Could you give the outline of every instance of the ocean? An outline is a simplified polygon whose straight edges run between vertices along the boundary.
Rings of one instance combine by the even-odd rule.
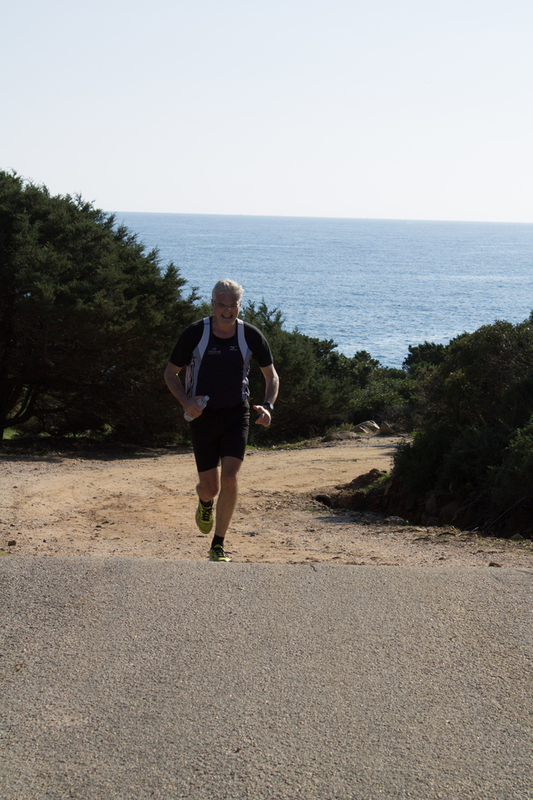
[[[269,309],[281,309],[285,328],[321,339],[333,339],[339,351],[350,357],[363,349],[384,366],[401,367],[410,346],[428,341],[447,344],[453,337],[501,319],[516,323],[527,319],[533,309],[533,224],[485,223],[201,215],[131,212],[115,212],[117,223],[124,223],[148,249],[158,248],[162,266],[172,261],[190,287],[197,287],[202,299],[210,300],[212,286],[218,279],[229,277],[245,287],[244,301],[265,302]]]

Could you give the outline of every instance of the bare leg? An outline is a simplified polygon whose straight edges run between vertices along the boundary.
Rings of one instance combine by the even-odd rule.
[[[243,462],[239,458],[229,456],[222,458],[221,462],[220,491],[218,498],[216,510],[216,515],[215,536],[220,537],[222,540],[225,536],[232,518],[236,506],[238,494],[238,474]]]
[[[199,497],[204,503],[207,503],[213,499],[218,493],[220,489],[220,479],[218,466],[213,469],[199,473],[199,481],[196,487],[196,490]]]

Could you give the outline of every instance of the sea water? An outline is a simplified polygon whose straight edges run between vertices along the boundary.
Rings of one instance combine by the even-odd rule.
[[[149,250],[157,247],[163,267],[172,260],[190,287],[197,287],[202,299],[210,300],[211,290],[217,279],[229,277],[245,287],[244,301],[265,302],[268,308],[281,310],[286,330],[297,329],[308,336],[335,341],[340,352],[350,356],[363,349],[386,366],[401,367],[410,347],[427,341],[446,344],[457,335],[503,319],[515,323],[528,319],[533,307],[533,224],[521,224],[236,216],[116,212],[116,222],[125,224]]]

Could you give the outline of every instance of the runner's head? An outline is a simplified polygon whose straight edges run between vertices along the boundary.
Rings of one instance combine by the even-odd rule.
[[[212,305],[214,313],[214,325],[220,331],[230,332],[234,330],[235,323],[240,311],[243,288],[238,284],[229,280],[218,281],[213,290],[212,299]]]
[[[242,299],[244,288],[237,283],[229,279],[218,280],[212,291],[212,300],[216,301],[218,294],[226,293],[230,292],[236,295],[239,303]]]

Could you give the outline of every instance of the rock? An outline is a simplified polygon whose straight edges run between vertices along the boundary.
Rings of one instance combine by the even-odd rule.
[[[456,514],[461,508],[461,502],[455,500],[448,503],[440,509],[439,515],[444,522],[450,522]]]
[[[468,510],[468,506],[460,506],[460,507],[453,516],[451,520],[452,524],[460,527],[465,517],[465,515]]]
[[[11,540],[7,542],[8,547],[11,547],[16,546],[17,543],[16,540]]]
[[[323,440],[324,442],[339,441],[354,439],[358,438],[354,432],[350,431],[337,431],[329,434],[325,436]]]
[[[354,479],[348,484],[347,484],[339,488],[346,488],[355,489],[364,488],[374,483],[387,473],[375,468]]]
[[[437,516],[439,509],[438,503],[436,495],[432,494],[427,501],[425,505],[425,511],[428,516]]]
[[[379,431],[380,435],[396,435],[396,431],[386,422],[382,422],[379,428]]]
[[[376,422],[372,421],[368,421],[361,423],[354,428],[355,432],[368,433],[376,433],[380,431],[380,426]]]
[[[461,502],[452,499],[451,495],[442,493],[433,493],[426,502],[424,508],[425,513],[428,517],[435,518],[439,517],[442,522],[446,523],[450,523],[454,517],[462,508]]]
[[[524,537],[519,534],[516,534],[511,537],[511,541],[519,542],[524,541],[525,541]]]

